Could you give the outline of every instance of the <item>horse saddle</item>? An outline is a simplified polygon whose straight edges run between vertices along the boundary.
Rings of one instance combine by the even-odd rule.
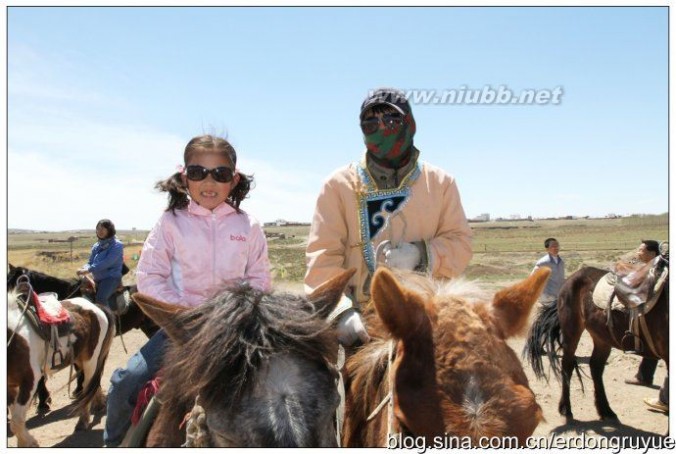
[[[54,328],[56,328],[56,333],[59,337],[64,336],[72,331],[73,323],[69,312],[63,306],[55,293],[47,293],[37,294],[33,292],[32,297],[28,303],[28,309],[26,312],[29,320],[33,325],[40,337],[47,341],[51,341]]]
[[[664,267],[660,275],[657,277],[657,266],[655,265],[648,271],[648,276],[645,280],[645,285],[640,285],[636,288],[626,285],[623,281],[619,280],[615,285],[615,293],[617,297],[623,304],[631,309],[640,309],[640,314],[647,314],[655,305],[661,293],[668,278],[668,267]]]
[[[663,259],[658,257],[649,271],[647,277],[636,288],[628,285],[614,273],[608,273],[600,279],[593,291],[594,304],[607,312],[607,323],[612,335],[613,329],[613,319],[610,312],[616,310],[629,314],[629,326],[622,339],[618,341],[625,352],[657,354],[649,328],[645,320],[645,316],[656,304],[668,279],[668,266],[661,267],[661,274],[657,269]],[[645,351],[643,340],[648,344],[649,352]]]
[[[26,317],[33,327],[36,332],[43,340],[49,344],[53,351],[51,361],[51,367],[56,369],[65,365],[64,355],[61,350],[61,346],[59,342],[59,338],[67,335],[73,331],[73,323],[71,315],[63,306],[55,293],[44,293],[39,295],[32,291],[31,296],[26,303],[25,312]],[[70,350],[70,341],[68,347]]]
[[[609,306],[609,302],[612,310],[618,310],[625,313],[627,309],[625,305],[621,303],[615,295],[615,285],[617,281],[617,275],[611,272],[609,272],[600,279],[594,289],[592,295],[593,300],[595,305],[601,309],[606,310]]]
[[[626,284],[613,272],[609,272],[599,280],[593,291],[592,297],[595,305],[600,308],[606,310],[610,307],[611,310],[617,310],[623,312],[627,312],[633,310],[637,310],[642,314],[647,314],[654,306],[663,289],[668,277],[668,268],[664,268],[660,276],[653,280],[655,283],[652,289],[643,289],[641,285],[637,288],[630,287]],[[654,266],[649,272],[654,279],[656,271]]]

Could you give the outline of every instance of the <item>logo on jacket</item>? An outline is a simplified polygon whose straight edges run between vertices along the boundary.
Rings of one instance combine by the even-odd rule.
[[[244,242],[246,241],[246,237],[242,235],[232,235],[231,233],[230,238],[230,240],[233,241],[239,241]]]
[[[398,209],[402,207],[402,203],[406,200],[406,195],[394,195],[386,198],[381,198],[373,200],[366,200],[366,209],[368,218],[368,236],[369,240],[375,237],[382,229],[386,227],[391,217]]]

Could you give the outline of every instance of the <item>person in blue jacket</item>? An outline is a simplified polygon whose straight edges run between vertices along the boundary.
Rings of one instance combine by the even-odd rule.
[[[116,230],[113,222],[108,219],[101,219],[96,226],[96,234],[99,241],[93,245],[88,263],[83,266],[76,274],[81,275],[91,273],[96,284],[96,290],[95,303],[105,305],[114,310],[114,303],[108,302],[111,296],[121,283],[123,263],[123,243],[116,238]]]

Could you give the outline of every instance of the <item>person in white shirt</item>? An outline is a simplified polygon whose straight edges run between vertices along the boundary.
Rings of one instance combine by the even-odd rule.
[[[554,302],[558,299],[558,294],[565,280],[565,265],[564,261],[559,255],[560,246],[558,241],[554,238],[549,237],[543,243],[548,253],[537,261],[531,273],[531,274],[540,268],[545,267],[551,268],[552,272],[540,297],[539,302],[544,305],[548,303]]]

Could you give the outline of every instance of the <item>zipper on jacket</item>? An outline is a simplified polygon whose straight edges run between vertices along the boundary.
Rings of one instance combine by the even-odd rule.
[[[211,284],[211,288],[213,289],[215,285],[216,267],[216,234],[215,230],[216,222],[216,214],[212,212],[211,217],[211,233],[212,239],[211,243],[212,247],[211,246],[212,252],[212,263]]]

